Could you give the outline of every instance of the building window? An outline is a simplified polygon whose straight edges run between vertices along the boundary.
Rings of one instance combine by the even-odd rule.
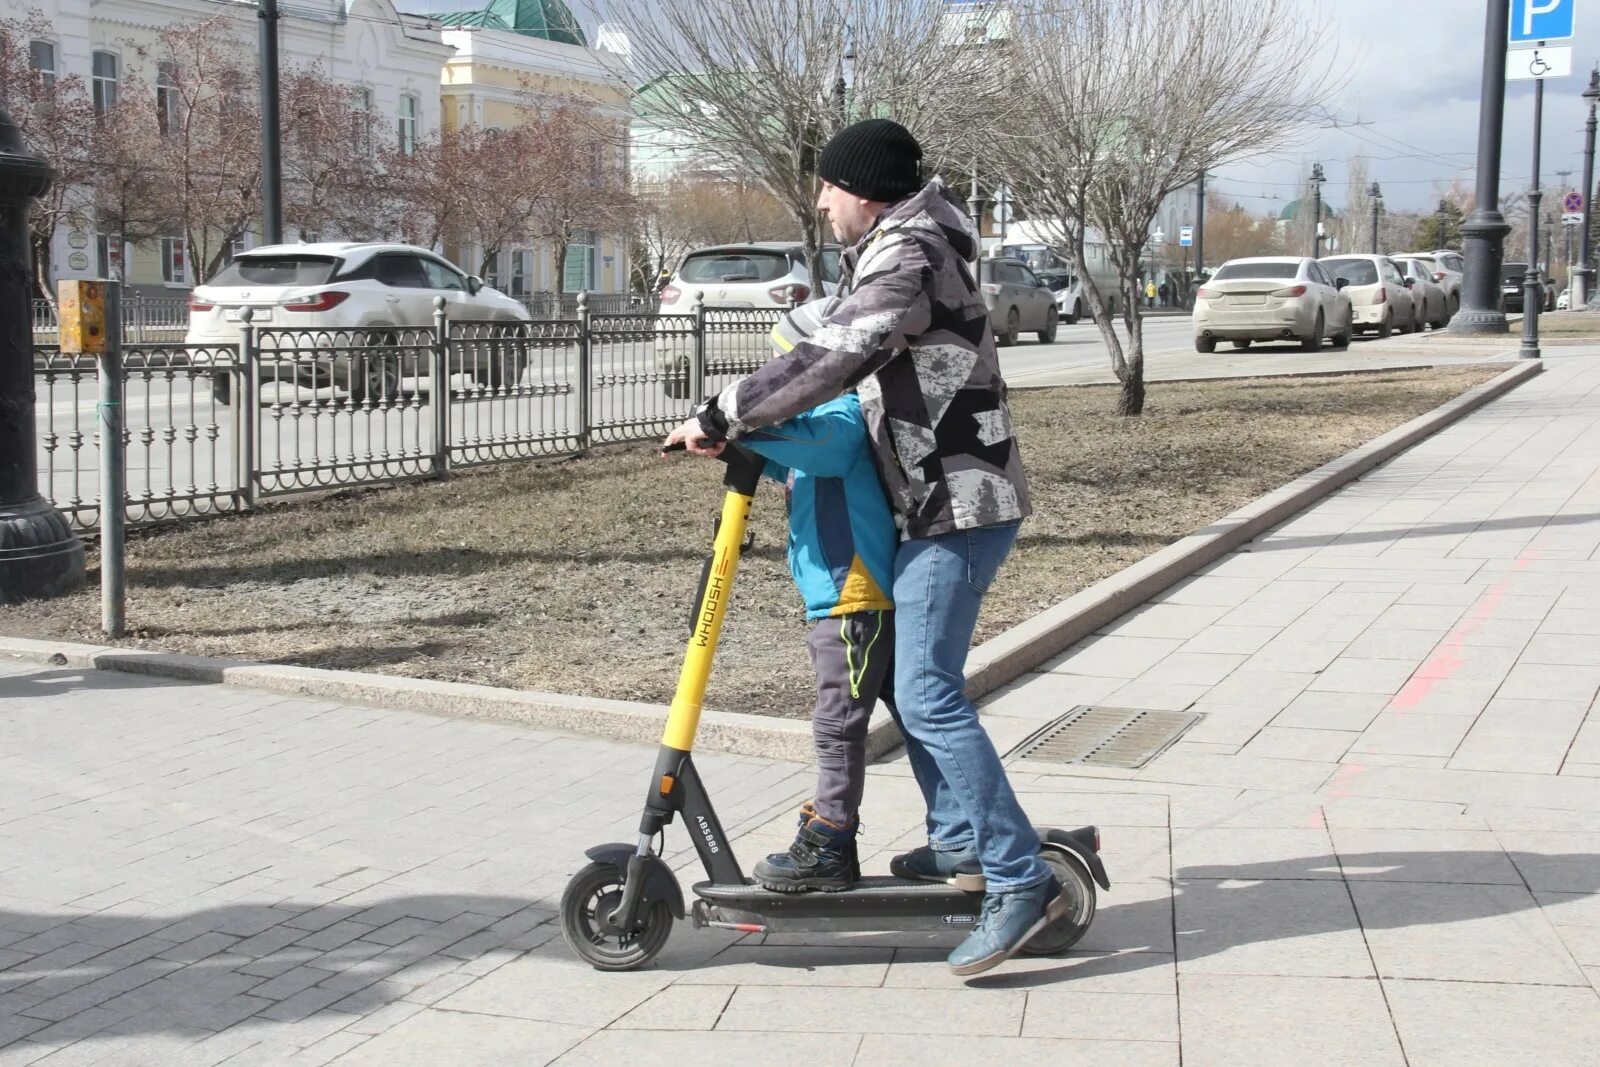
[[[92,93],[94,106],[98,114],[105,114],[116,106],[118,94],[119,60],[115,53],[100,51],[93,53],[92,68]]]
[[[409,155],[414,153],[416,145],[418,100],[414,95],[406,94],[401,96],[398,120],[398,147],[402,154]]]
[[[56,62],[54,46],[52,42],[35,40],[30,42],[30,68],[34,70],[47,91],[53,90],[56,82]]]
[[[158,72],[156,86],[156,106],[158,126],[162,134],[169,134],[175,131],[179,124],[179,99],[176,82],[176,67],[171,61],[161,61],[158,66]]]
[[[595,252],[593,245],[588,242],[593,236],[581,235],[579,239],[568,245],[563,270],[563,290],[569,292],[574,292],[592,289],[594,285],[593,275]]]
[[[97,260],[97,278],[121,280],[123,263],[123,243],[113,235],[101,234],[97,238],[96,248]]]
[[[372,133],[373,91],[368,87],[363,86],[355,88],[353,96],[352,139],[356,150],[364,156],[370,156],[373,151]]]
[[[522,297],[529,294],[528,280],[531,252],[527,250],[515,250],[511,253],[509,277],[509,295],[516,297]]]
[[[161,238],[163,279],[168,283],[178,285],[187,284],[188,278],[186,243],[182,238],[169,238]]]

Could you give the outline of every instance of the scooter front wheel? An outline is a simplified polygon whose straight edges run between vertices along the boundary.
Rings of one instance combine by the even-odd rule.
[[[1054,955],[1064,952],[1083,937],[1093,921],[1097,903],[1096,889],[1089,872],[1081,861],[1063,849],[1045,846],[1039,856],[1049,865],[1070,903],[1068,912],[1053,923],[1041,930],[1025,943],[1020,950],[1022,954],[1039,956]]]
[[[604,971],[624,971],[638,968],[653,959],[666,944],[673,922],[672,912],[665,901],[641,902],[633,930],[624,930],[613,924],[609,918],[622,900],[623,872],[611,863],[593,862],[577,872],[568,883],[560,903],[562,930],[565,939],[574,952],[596,969]]]

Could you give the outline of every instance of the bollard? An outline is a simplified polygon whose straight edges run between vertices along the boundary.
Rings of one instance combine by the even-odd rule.
[[[579,451],[587,451],[592,445],[593,414],[590,409],[593,401],[592,376],[593,347],[592,340],[592,315],[588,305],[588,294],[586,290],[579,293],[577,299],[577,310],[579,323],[577,350],[577,410],[578,424],[576,436]]]
[[[689,369],[689,388],[687,392],[693,403],[693,409],[697,410],[705,401],[706,364],[707,360],[706,313],[703,290],[698,289],[693,292],[691,310],[694,317],[693,336]]]
[[[39,494],[37,480],[37,436],[31,322],[33,278],[28,230],[31,203],[49,188],[55,172],[44,160],[29,154],[7,112],[0,107],[0,603],[58,595],[82,584],[85,576],[84,548],[62,512]]]
[[[443,480],[449,476],[450,458],[450,373],[448,363],[449,340],[446,297],[438,296],[433,300],[433,334],[430,355],[430,382],[428,391],[434,441],[433,455],[434,475]],[[491,359],[498,358],[498,354],[491,349]]]
[[[99,397],[97,411],[100,445],[100,488],[101,582],[102,629],[111,638],[123,637],[125,626],[126,580],[125,571],[126,473],[123,400],[125,385],[123,370],[120,292],[116,283],[102,283],[106,320],[112,327],[106,331],[106,343],[99,357]]]

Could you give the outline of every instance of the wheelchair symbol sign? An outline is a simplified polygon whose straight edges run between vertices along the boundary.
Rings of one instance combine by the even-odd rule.
[[[1543,80],[1571,76],[1572,49],[1568,47],[1537,47],[1530,49],[1518,49],[1510,51],[1507,56],[1506,76],[1508,80]]]

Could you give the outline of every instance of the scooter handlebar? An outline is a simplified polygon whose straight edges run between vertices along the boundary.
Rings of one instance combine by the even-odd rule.
[[[723,483],[730,489],[748,496],[753,495],[764,466],[764,459],[734,441],[726,441],[726,446],[716,458],[728,466]],[[685,443],[678,442],[662,447],[662,453],[687,451]]]

